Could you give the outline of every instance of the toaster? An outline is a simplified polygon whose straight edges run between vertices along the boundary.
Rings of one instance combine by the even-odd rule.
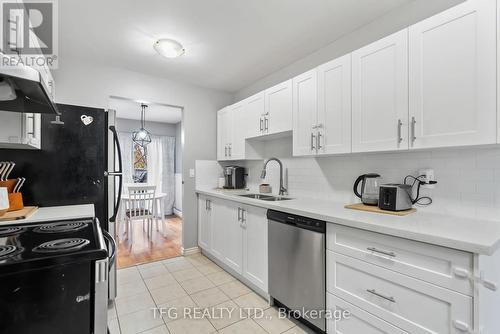
[[[408,210],[412,208],[412,202],[411,193],[412,189],[410,185],[404,184],[382,184],[379,189],[379,196],[378,207],[383,210],[396,211],[401,211]]]

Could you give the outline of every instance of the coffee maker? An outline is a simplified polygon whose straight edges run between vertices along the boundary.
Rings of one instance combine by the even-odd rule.
[[[245,186],[245,169],[244,167],[236,166],[226,166],[228,167],[224,167],[224,173],[225,183],[224,188],[227,189],[243,189]]]

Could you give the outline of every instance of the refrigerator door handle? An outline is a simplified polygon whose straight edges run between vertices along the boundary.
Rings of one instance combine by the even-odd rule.
[[[108,258],[109,266],[110,270],[113,264],[114,265],[116,257],[116,248],[117,248],[115,240],[113,238],[107,231],[103,230],[103,236],[107,241],[109,246],[108,253]]]
[[[113,138],[116,148],[118,159],[118,170],[113,172],[108,172],[105,174],[112,176],[118,176],[119,180],[118,194],[115,205],[114,209],[113,216],[109,218],[109,222],[115,222],[117,216],[121,198],[123,182],[122,167],[122,161],[121,150],[118,138],[118,135],[115,126],[109,126],[109,130],[113,132]]]

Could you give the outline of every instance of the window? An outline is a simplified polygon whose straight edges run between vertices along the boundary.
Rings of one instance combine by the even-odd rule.
[[[147,183],[147,147],[143,147],[139,145],[134,143],[134,160],[133,169],[134,169],[133,173],[134,173],[133,177],[134,183]]]

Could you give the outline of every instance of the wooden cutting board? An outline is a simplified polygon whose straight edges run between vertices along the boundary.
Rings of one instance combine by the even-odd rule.
[[[416,212],[417,210],[416,208],[412,208],[408,210],[402,211],[395,211],[383,210],[379,208],[376,206],[371,206],[365,205],[362,203],[355,203],[357,204],[353,204],[345,205],[345,208],[357,210],[370,212],[382,214],[386,214],[400,216],[405,216],[412,213]]]
[[[24,219],[28,218],[34,214],[38,209],[38,207],[36,206],[27,206],[20,210],[12,211],[8,212],[1,216],[0,217],[0,222],[16,220]]]

